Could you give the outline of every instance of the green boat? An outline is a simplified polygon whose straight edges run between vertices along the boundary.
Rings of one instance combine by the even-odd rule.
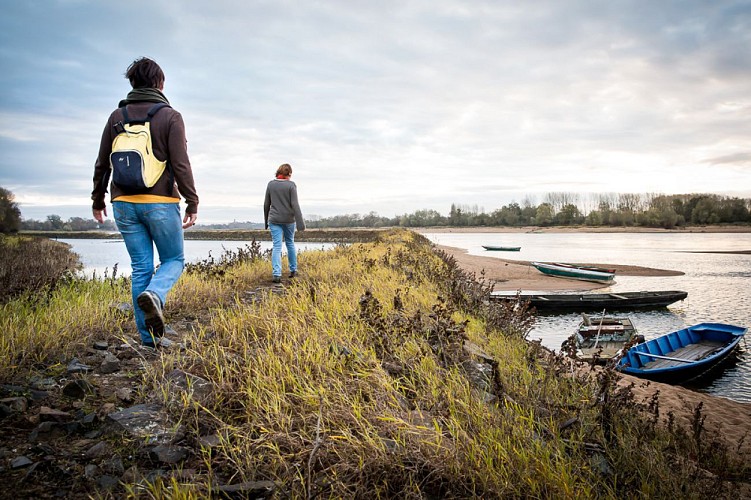
[[[580,266],[572,264],[531,262],[532,265],[544,274],[556,277],[589,281],[600,283],[612,283],[615,275],[615,270],[589,266]]]
[[[521,247],[502,246],[486,245],[482,245],[483,248],[489,251],[520,251]]]

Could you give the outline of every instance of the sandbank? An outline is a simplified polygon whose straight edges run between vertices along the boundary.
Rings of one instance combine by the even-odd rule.
[[[745,463],[751,463],[751,411],[751,403],[735,401],[726,398],[699,392],[680,386],[648,381],[622,373],[617,385],[621,387],[631,386],[636,402],[649,406],[652,397],[657,393],[660,421],[667,426],[672,414],[676,424],[691,430],[696,408],[701,404],[701,414],[704,419],[703,437],[713,437],[727,446],[730,451]],[[572,364],[579,364],[577,370],[581,372],[589,372],[591,376],[604,368],[592,367],[572,360]]]
[[[523,290],[546,291],[564,291],[591,290],[608,286],[592,282],[557,278],[542,274],[527,261],[512,260],[500,258],[471,255],[464,249],[436,244],[437,249],[442,251],[455,259],[460,268],[479,277],[484,277],[487,281],[492,282],[494,291],[512,291]],[[583,264],[616,269],[616,280],[618,275],[625,276],[677,276],[685,274],[679,271],[657,269],[645,267],[603,263],[578,263]]]

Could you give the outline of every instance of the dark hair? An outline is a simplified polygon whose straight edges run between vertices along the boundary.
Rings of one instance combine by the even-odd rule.
[[[142,57],[134,61],[127,69],[125,75],[134,89],[141,88],[159,88],[165,79],[164,73],[158,64],[154,61],[146,57]]]
[[[287,176],[291,175],[292,171],[292,167],[288,164],[285,163],[278,167],[276,174],[278,176]]]

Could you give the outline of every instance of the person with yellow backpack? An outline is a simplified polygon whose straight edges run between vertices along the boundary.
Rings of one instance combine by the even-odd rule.
[[[166,346],[169,342],[164,337],[164,321],[163,310],[167,295],[182,273],[184,265],[183,230],[196,224],[199,200],[187,151],[184,123],[181,114],[172,108],[163,93],[165,76],[158,64],[149,58],[141,58],[134,61],[125,72],[133,89],[111,114],[104,129],[94,169],[92,199],[93,217],[102,224],[107,214],[105,197],[109,187],[114,219],[122,236],[131,259],[132,297],[136,323],[142,344],[148,347]],[[186,203],[185,214],[181,222],[179,202],[181,194]],[[155,272],[154,261],[154,246],[158,251],[159,265]]]

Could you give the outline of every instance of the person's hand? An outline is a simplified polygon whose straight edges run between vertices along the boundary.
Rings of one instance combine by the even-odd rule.
[[[186,229],[194,225],[197,218],[197,213],[186,213],[183,219],[183,229]]]
[[[106,207],[100,210],[98,209],[92,209],[93,216],[96,221],[100,223],[104,223],[104,219],[107,215],[107,212]]]

